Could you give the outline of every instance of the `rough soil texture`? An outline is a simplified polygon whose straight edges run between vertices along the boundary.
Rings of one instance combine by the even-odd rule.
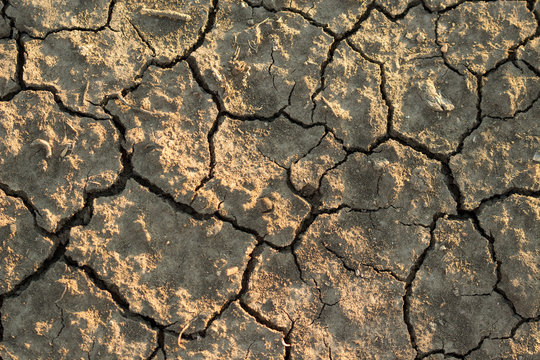
[[[0,7],[0,360],[115,359],[307,359],[437,360],[450,359],[540,360],[540,1],[500,0],[109,0],[79,1],[3,0]]]

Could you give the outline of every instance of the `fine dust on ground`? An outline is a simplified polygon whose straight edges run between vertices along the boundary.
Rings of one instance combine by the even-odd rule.
[[[183,359],[429,359],[540,359],[540,0],[104,0],[84,1],[2,0],[0,14],[0,360]]]

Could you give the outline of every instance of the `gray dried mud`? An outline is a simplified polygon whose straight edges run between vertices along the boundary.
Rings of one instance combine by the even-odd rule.
[[[285,359],[386,359],[421,360],[540,359],[540,0],[342,0],[124,0],[74,1],[4,0],[0,7],[0,360],[52,359]]]

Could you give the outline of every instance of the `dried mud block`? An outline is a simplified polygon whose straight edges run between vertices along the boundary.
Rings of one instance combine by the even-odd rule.
[[[318,236],[318,230],[312,227],[305,233],[296,252],[304,280],[313,283],[320,294],[320,301],[324,304],[318,317],[310,324],[293,328],[290,337],[292,359],[414,359],[415,355],[403,317],[403,296],[405,292],[405,285],[388,274],[379,273],[368,267],[356,270],[350,268],[338,257],[330,252],[314,239]]]
[[[473,209],[479,205],[482,200],[506,192],[511,189],[517,188],[529,190],[540,190],[540,164],[534,162],[534,156],[540,147],[540,123],[537,119],[540,115],[540,105],[537,101],[530,110],[525,113],[521,113],[511,120],[500,120],[487,117],[482,120],[482,124],[465,140],[462,152],[450,159],[450,167],[463,194],[463,205],[465,209]]]
[[[404,146],[393,140],[389,140],[375,149],[370,156],[359,153],[351,154],[346,161],[335,169],[329,171],[322,180],[321,191],[321,201],[323,208],[335,208],[343,206],[366,211],[373,211],[392,208],[396,213],[403,212],[402,219],[407,224],[417,224],[428,226],[436,213],[455,213],[455,202],[447,187],[439,163],[412,149]]]
[[[42,91],[23,91],[8,102],[0,102],[0,169],[0,181],[16,191],[23,191],[39,212],[36,217],[38,225],[49,231],[57,231],[61,222],[83,208],[85,193],[104,189],[112,185],[122,169],[118,147],[119,138],[110,121],[97,121],[89,118],[73,116],[60,110],[51,93]]]
[[[498,285],[512,302],[520,315],[531,318],[540,315],[540,199],[517,195],[513,195],[504,200],[489,204],[482,208],[479,217],[482,226],[488,234],[494,238],[494,247],[497,259],[500,263],[501,280]]]
[[[391,273],[403,280],[407,277],[411,267],[429,244],[430,240],[429,228],[419,225],[407,224],[403,221],[409,220],[407,216],[391,208],[371,212],[353,211],[346,208],[334,214],[324,214],[319,216],[310,227],[310,233],[313,239],[330,251],[338,255],[349,267],[361,269],[365,267],[373,268],[377,271]]]
[[[518,111],[522,111],[532,104],[540,95],[540,78],[524,64],[518,61],[517,63],[518,67],[512,62],[505,63],[496,70],[484,78],[484,82],[482,90],[482,101],[481,106],[482,110],[482,114],[495,117],[513,117]]]
[[[346,42],[342,42],[337,48],[331,61],[326,68],[325,76],[326,80],[324,89],[315,98],[315,107],[313,113],[313,121],[318,123],[322,122],[327,124],[333,131],[337,138],[342,139],[345,146],[353,148],[360,148],[367,150],[371,144],[386,133],[388,109],[384,101],[380,90],[381,76],[379,66],[364,59],[359,53],[354,51]]]
[[[519,47],[517,51],[517,58],[526,62],[535,68],[536,72],[540,72],[540,38],[537,37],[527,42],[524,46]],[[540,9],[536,11],[540,11]]]
[[[174,324],[175,328],[180,329],[188,325],[199,330],[230,299],[240,290],[243,270],[247,265],[249,254],[255,245],[255,239],[247,234],[233,229],[232,225],[211,218],[197,219],[178,210],[130,179],[123,193],[117,196],[99,198],[95,200],[93,217],[88,226],[72,228],[70,235],[72,239],[65,253],[82,265],[89,265],[106,282],[114,285],[130,305],[131,310],[151,317],[161,324]]]
[[[157,62],[169,62],[187,54],[188,50],[195,45],[207,21],[212,1],[208,0],[162,0],[158,1],[152,0],[127,0],[115,5],[115,14],[127,18],[143,39],[152,50]]]
[[[337,141],[332,133],[327,133],[316,147],[311,150],[308,154],[292,164],[291,168],[290,179],[295,189],[304,196],[311,196],[319,189],[321,179],[324,173],[344,159],[347,154],[343,149],[341,144]]]
[[[18,297],[5,299],[2,307],[3,341],[0,345],[0,357],[6,360],[40,359],[120,359],[124,360],[139,359],[147,359],[157,345],[156,341],[157,333],[146,325],[133,319],[123,316],[124,312],[113,300],[108,292],[97,288],[83,272],[69,267],[60,262],[52,266],[40,280],[31,283]]]
[[[99,104],[109,95],[115,94],[135,83],[135,79],[150,57],[151,53],[147,46],[139,40],[136,32],[130,24],[125,22],[114,21],[110,27],[98,32],[78,31],[63,31],[49,35],[45,40],[26,40],[24,44],[26,55],[24,81],[28,86],[47,87],[53,87],[64,104],[69,108],[107,118]]]
[[[388,13],[393,16],[396,16],[401,14],[405,12],[407,9],[410,3],[412,3],[412,0],[376,0],[376,4],[378,5]]]
[[[186,203],[192,199],[196,188],[208,174],[210,166],[210,152],[207,137],[218,113],[217,108],[213,102],[211,96],[207,94],[198,86],[185,62],[181,62],[170,69],[160,69],[152,66],[146,71],[141,84],[122,101],[118,100],[108,106],[113,114],[118,115],[126,130],[126,148],[133,151],[132,163],[135,171],[174,197],[177,201]]]
[[[350,37],[351,44],[362,51],[368,59],[384,64],[386,71],[396,71],[402,65],[414,59],[433,57],[441,54],[435,38],[435,26],[437,15],[429,13],[422,8],[417,6],[409,11],[405,17],[396,21],[391,20],[378,10],[373,10],[367,20],[363,22],[358,31]]]
[[[291,243],[302,221],[309,211],[309,204],[290,189],[287,183],[287,172],[294,162],[300,159],[318,144],[324,133],[322,126],[305,129],[292,123],[282,116],[271,122],[257,121],[242,121],[225,118],[214,138],[216,161],[213,176],[199,191],[192,205],[201,212],[212,213],[219,209],[222,215],[234,218],[238,224],[255,230],[268,241],[279,246],[285,246]]]
[[[471,221],[439,219],[433,234],[435,242],[434,247],[429,251],[412,284],[412,293],[410,299],[410,318],[415,331],[419,351],[426,352],[442,349],[447,353],[464,354],[476,346],[485,337],[497,337],[508,336],[513,326],[518,322],[519,318],[513,315],[511,308],[507,305],[503,297],[493,290],[497,280],[496,267],[490,254],[488,241],[476,231]]]
[[[388,96],[394,107],[392,130],[425,146],[433,153],[448,154],[456,150],[462,137],[476,122],[477,106],[478,101],[476,79],[471,73],[465,72],[463,76],[451,70],[445,66],[442,59],[434,60],[421,60],[409,63],[403,66],[397,71],[388,73],[386,83]]]
[[[262,0],[263,5],[271,9],[279,11],[291,9],[304,14],[308,18],[312,19],[317,23],[327,28],[337,34],[342,34],[347,31],[352,29],[361,16],[364,15],[369,6],[374,0],[342,0],[337,2],[332,0]],[[249,1],[253,3],[262,1]]]
[[[49,237],[40,234],[34,227],[34,220],[31,214],[20,199],[7,196],[1,189],[0,191],[0,294],[8,292],[14,288],[20,281],[37,270],[39,266],[49,255],[54,245],[54,241]]]
[[[516,47],[523,41],[534,34],[537,24],[533,13],[528,10],[526,1],[497,1],[493,2],[466,2],[451,10],[441,15],[437,29],[439,43],[448,44],[448,50],[445,55],[446,60],[453,66],[461,71],[467,69],[474,73],[483,74],[494,67],[497,63],[508,57],[508,51]]]
[[[281,109],[285,108],[290,115],[303,122],[310,123],[312,106],[311,95],[320,84],[320,65],[326,58],[332,39],[322,29],[312,25],[299,15],[288,12],[278,13],[270,13],[261,8],[252,9],[239,0],[224,0],[220,4],[215,27],[207,36],[203,45],[194,54],[201,72],[211,89],[218,92],[223,101],[226,110],[237,115],[252,115],[258,117],[271,117]],[[252,26],[246,21],[253,16]]]
[[[286,329],[293,327],[300,327],[310,323],[317,317],[323,304],[319,301],[317,289],[311,284],[305,283],[302,279],[292,254],[288,252],[279,252],[266,246],[255,266],[248,285],[247,291],[242,298],[247,305],[281,328]]]
[[[534,322],[526,322],[519,327],[513,337],[508,339],[486,339],[478,350],[474,351],[466,358],[472,360],[497,359],[504,359],[535,360],[539,358],[540,354],[540,325],[538,321]]]
[[[106,25],[108,17],[110,0],[77,1],[63,0],[50,2],[39,0],[10,0],[6,10],[6,15],[15,20],[15,26],[19,31],[27,33],[34,37],[39,37],[43,38],[50,33],[66,29],[79,29],[96,30]]]
[[[15,40],[1,39],[0,42],[0,98],[11,92],[16,91],[19,87],[16,78],[16,73],[17,59],[18,53],[16,44]]]
[[[224,312],[221,316],[212,323],[207,330],[204,338],[190,341],[183,340],[179,344],[177,338],[166,334],[165,341],[165,348],[167,359],[182,360],[188,359],[201,360],[238,359],[249,359],[253,360],[264,359],[272,360],[283,359],[285,352],[282,342],[283,338],[282,334],[260,324],[240,307],[237,302],[233,302]]]

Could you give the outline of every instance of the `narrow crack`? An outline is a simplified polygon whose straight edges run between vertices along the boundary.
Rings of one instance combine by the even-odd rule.
[[[470,211],[477,213],[484,205],[500,201],[508,198],[514,195],[520,195],[535,198],[540,198],[540,190],[533,190],[511,187],[513,188],[507,189],[504,193],[495,194],[481,200],[479,205],[474,209]]]
[[[430,242],[413,264],[406,279],[405,289],[405,293],[403,297],[403,318],[407,328],[411,345],[417,353],[417,358],[421,358],[422,354],[418,347],[416,331],[412,322],[410,313],[411,311],[411,307],[412,285],[416,278],[418,272],[422,266],[428,254],[435,244],[435,240],[434,233],[437,221],[446,214],[438,213],[433,216],[432,222],[430,225]]]
[[[219,96],[217,91],[212,90],[204,78],[197,63],[196,57],[189,56],[185,60],[189,68],[194,79],[197,83],[200,88],[206,93],[211,96],[213,101],[219,112],[218,117],[224,112],[225,108],[222,101]]]
[[[108,293],[121,310],[122,308],[123,316],[130,319],[134,319],[142,322],[158,332],[166,327],[166,325],[158,323],[156,320],[149,316],[138,313],[132,310],[129,303],[121,293],[118,287],[114,284],[110,284],[103,280],[94,269],[87,265],[81,265],[74,259],[65,254],[61,257],[65,264],[74,269],[82,271],[92,282],[96,287]]]
[[[386,71],[384,67],[384,63],[370,57],[361,49],[354,44],[350,39],[347,39],[347,43],[351,49],[359,54],[365,60],[378,66],[379,68],[381,80],[379,85],[379,89],[382,98],[387,108],[387,116],[386,123],[387,121],[386,133],[384,136],[377,140],[376,139],[375,143],[369,147],[373,149],[384,142],[388,140],[393,128],[393,119],[395,111],[395,108],[386,89],[387,85],[387,78]]]
[[[527,61],[527,60],[523,59],[518,60],[520,61],[526,65],[528,69],[532,71],[537,77],[540,77],[540,69],[538,69],[531,64]]]
[[[275,45],[273,44],[271,48],[271,53],[270,55],[272,60],[268,68],[268,73],[272,79],[272,83],[273,87],[277,92],[278,90],[275,84],[275,78],[273,74],[272,73],[272,67],[274,66],[275,62],[274,53],[274,49]],[[290,96],[289,99],[290,100]],[[290,105],[290,101],[289,102]]]
[[[208,174],[205,176],[195,188],[193,192],[194,194],[191,200],[190,205],[192,205],[195,200],[199,190],[205,186],[214,176],[215,169],[216,165],[216,157],[214,139],[215,135],[218,131],[219,127],[221,123],[222,117],[218,115],[211,128],[207,135],[207,141],[209,148],[209,157],[210,157]]]
[[[290,335],[294,326],[294,321],[291,327],[292,328],[288,329],[279,326],[275,324],[268,319],[262,314],[261,314],[251,307],[240,298],[239,303],[243,310],[256,320],[256,322],[265,327],[280,333],[283,335],[282,342],[284,349],[284,360],[290,359],[291,353],[291,349]]]
[[[336,50],[341,41],[342,40],[334,40],[330,46],[327,55],[326,59],[322,62],[319,75],[320,79],[319,86],[315,90],[311,96],[312,107],[311,112],[311,123],[315,122],[314,117],[317,106],[317,102],[316,99],[319,94],[325,89],[326,77],[326,70],[328,66],[332,61]]]
[[[445,66],[451,70],[458,74],[463,75],[455,66],[451,65],[449,61],[448,60],[446,53],[441,50],[444,44],[445,45],[439,38],[439,26],[442,12],[438,12],[438,15],[435,21],[434,33],[435,37],[435,43],[438,45],[440,53],[440,57],[441,57]]]
[[[159,346],[156,346],[156,347],[153,351],[146,359],[147,360],[151,360],[155,359],[158,353],[161,349]]]
[[[496,253],[494,243],[495,245],[495,238],[490,234],[488,235],[481,225],[478,217],[475,212],[470,212],[466,214],[472,221],[476,230],[482,237],[488,241],[488,247],[492,260],[495,265],[496,275],[496,282],[493,287],[493,291],[499,294],[503,298],[505,302],[511,309],[514,315],[515,315],[520,319],[524,319],[517,311],[515,306],[504,291],[500,289],[499,285],[502,280],[502,276],[501,267],[502,261],[498,259]]]
[[[512,115],[504,117],[495,116],[491,115],[487,116],[485,116],[494,119],[504,121],[510,121],[515,119],[518,115],[526,113],[533,107],[538,100],[540,100],[540,91],[539,93],[532,101],[532,102],[525,107],[521,109],[516,110]]]
[[[259,243],[266,243],[263,236],[262,236],[254,229],[239,224],[236,219],[224,215],[217,210],[215,213],[201,213],[197,211],[190,205],[179,202],[171,195],[135,171],[132,171],[131,178],[152,193],[159,197],[171,206],[175,210],[188,215],[197,220],[204,221],[214,219],[230,224],[234,229],[253,236]]]
[[[206,37],[210,31],[214,28],[219,8],[219,0],[212,0],[207,19],[206,23],[202,26],[199,32],[197,39],[183,54],[179,55],[171,61],[165,62],[160,62],[156,60],[151,64],[161,68],[171,68],[180,62],[187,59],[198,49],[205,43]]]
[[[481,126],[483,117],[482,110],[483,88],[483,77],[480,75],[476,75],[477,97],[477,102],[476,107],[477,111],[475,123],[464,133],[462,135],[459,141],[458,145],[454,151],[450,153],[449,157],[451,157],[461,153],[463,150],[464,144],[470,135]]]
[[[65,32],[76,31],[97,33],[102,31],[110,27],[110,21],[111,23],[113,13],[117,0],[111,0],[107,12],[107,17],[106,22],[102,25],[91,27],[74,26],[72,27],[60,27],[56,29],[48,31],[42,36],[38,36],[32,35],[26,32],[20,31],[29,37],[29,38],[43,41],[50,35],[56,34],[61,32]]]
[[[31,201],[29,196],[25,192],[21,190],[12,190],[8,184],[0,183],[0,190],[6,194],[9,197],[15,198],[21,200],[27,209],[34,219],[34,224],[37,231],[41,234],[45,235],[49,235],[50,233],[37,225],[37,216],[41,216],[39,210],[35,207]]]
[[[0,295],[0,297],[5,298],[13,298],[19,296],[21,292],[28,288],[30,284],[41,279],[50,267],[60,260],[64,254],[66,250],[66,239],[61,239],[55,238],[56,243],[49,255],[36,269],[34,272],[24,278],[20,281],[10,290]]]
[[[17,53],[16,74],[16,78],[20,89],[23,89],[25,87],[24,76],[24,68],[26,61],[25,55],[26,51],[21,37],[21,33],[17,33],[15,38],[16,42]]]
[[[148,49],[152,52],[152,56],[155,57],[157,53],[155,47],[146,39],[144,35],[136,25],[131,21],[129,21],[129,22],[135,31],[140,41],[146,45]]]
[[[321,243],[322,246],[330,253],[340,260],[346,270],[353,272],[356,277],[361,277],[360,269],[354,267],[347,263],[346,258],[333,249],[327,244]],[[399,282],[404,282],[407,280],[396,274],[393,270],[381,268],[372,264],[364,263],[357,264],[362,267],[368,268],[374,271],[379,274],[384,274],[389,275]]]
[[[156,195],[170,205],[174,209],[182,213],[187,214],[197,220],[202,221],[208,220],[214,218],[214,214],[206,214],[197,212],[194,208],[189,205],[181,203],[175,200],[173,196],[163,190],[146,178],[134,171],[131,177],[134,180],[140,185],[147,189],[152,193]]]
[[[261,314],[251,307],[245,302],[241,299],[239,299],[239,304],[244,311],[245,311],[252,317],[256,320],[256,322],[269,329],[282,333],[284,337],[287,335],[288,329],[279,326],[268,319],[262,314]]]
[[[509,339],[514,338],[519,328],[525,324],[530,323],[540,322],[540,315],[537,316],[532,318],[523,318],[511,329],[510,334],[510,335],[505,337],[495,338],[493,339]]]
[[[51,342],[54,344],[55,340],[60,336],[62,332],[65,328],[66,327],[64,315],[64,311],[57,303],[53,304],[60,310],[61,316],[61,327]]]
[[[259,241],[249,255],[249,259],[242,275],[241,286],[240,290],[221,307],[220,310],[214,313],[207,322],[204,329],[190,333],[182,333],[180,338],[188,340],[195,340],[206,337],[209,328],[213,323],[213,322],[220,318],[223,313],[228,309],[233,302],[239,301],[240,306],[242,306],[241,299],[248,291],[250,279],[254,271],[257,262],[264,249],[265,243]]]

